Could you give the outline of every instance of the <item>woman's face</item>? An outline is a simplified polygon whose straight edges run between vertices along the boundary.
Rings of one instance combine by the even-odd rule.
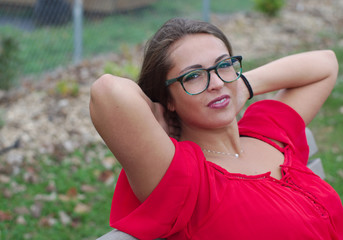
[[[197,95],[190,95],[185,92],[179,82],[175,82],[169,86],[170,93],[172,98],[168,106],[169,110],[176,111],[181,120],[182,128],[186,127],[197,128],[206,128],[211,129],[224,127],[231,123],[236,118],[236,94],[237,82],[225,83],[215,74],[215,71],[211,71],[210,78],[210,83],[208,89]],[[184,37],[173,44],[169,51],[169,57],[172,63],[172,68],[167,75],[167,79],[175,78],[192,70],[203,68],[208,68],[215,65],[220,61],[230,56],[228,50],[225,45],[220,39],[208,34],[192,34]]]

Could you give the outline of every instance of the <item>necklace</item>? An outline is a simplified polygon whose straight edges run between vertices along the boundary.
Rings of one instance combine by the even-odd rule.
[[[219,154],[223,155],[232,156],[236,158],[239,158],[240,154],[244,152],[243,150],[239,150],[241,151],[238,153],[232,153],[222,152],[211,150],[206,149],[202,148],[203,151],[206,152],[215,154]]]

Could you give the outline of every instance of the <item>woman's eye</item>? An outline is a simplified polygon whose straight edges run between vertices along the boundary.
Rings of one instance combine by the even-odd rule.
[[[225,62],[221,62],[218,67],[219,68],[228,68],[232,66],[232,65],[231,61],[223,61]]]
[[[194,73],[191,73],[185,76],[184,78],[184,82],[190,81],[198,78],[201,74],[197,72],[192,72]]]

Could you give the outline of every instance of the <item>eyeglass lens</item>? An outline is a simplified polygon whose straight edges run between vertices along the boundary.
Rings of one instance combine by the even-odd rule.
[[[240,74],[241,72],[241,68],[240,61],[235,58],[228,58],[218,63],[214,69],[211,68],[210,70],[202,69],[195,70],[190,72],[183,77],[182,82],[184,88],[188,93],[193,94],[197,94],[202,92],[207,89],[210,80],[210,76],[209,71],[214,70],[218,75],[221,80],[225,82],[231,82],[237,80],[239,76],[237,73]]]

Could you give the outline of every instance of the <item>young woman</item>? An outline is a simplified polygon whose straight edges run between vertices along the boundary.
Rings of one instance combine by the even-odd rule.
[[[90,109],[94,126],[123,167],[113,198],[110,220],[111,226],[141,239],[167,238],[172,239],[343,239],[343,207],[338,194],[325,182],[307,168],[308,150],[304,128],[314,117],[334,87],[338,70],[335,54],[331,51],[315,51],[289,56],[242,74],[242,57],[234,55],[226,37],[219,29],[208,23],[183,19],[173,19],[166,22],[148,43],[138,85],[131,80],[105,74],[92,85]],[[255,95],[271,92],[280,89],[273,99],[260,101],[251,105],[246,111],[242,119],[237,123],[236,117],[248,99]]]

